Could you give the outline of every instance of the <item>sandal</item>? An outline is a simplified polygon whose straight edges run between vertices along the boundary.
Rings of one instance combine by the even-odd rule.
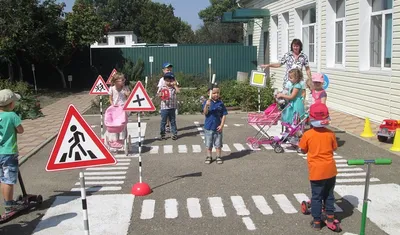
[[[210,164],[211,163],[212,159],[211,157],[206,157],[205,164]]]
[[[216,163],[218,164],[222,164],[223,162],[223,160],[219,157],[216,158]]]

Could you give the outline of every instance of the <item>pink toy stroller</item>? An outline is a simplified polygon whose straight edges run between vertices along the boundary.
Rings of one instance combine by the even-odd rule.
[[[274,137],[269,135],[268,132],[273,125],[277,125],[282,113],[289,105],[287,105],[282,111],[277,103],[274,103],[268,107],[263,113],[248,113],[248,124],[254,124],[258,127],[259,131],[257,132],[255,136],[249,137],[247,138],[246,142],[254,148],[258,148],[261,144],[270,144],[274,141]]]
[[[130,136],[131,135],[127,136],[127,129],[128,117],[127,113],[123,110],[123,106],[111,106],[107,108],[105,113],[104,122],[106,129],[104,145],[109,149],[113,148],[114,149],[124,149],[125,154],[128,155],[129,151],[129,147],[131,146],[131,140]],[[118,139],[114,141],[110,141],[110,134],[118,134],[123,135],[123,140]]]

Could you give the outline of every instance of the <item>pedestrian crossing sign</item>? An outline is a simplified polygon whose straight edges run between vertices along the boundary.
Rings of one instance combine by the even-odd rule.
[[[126,111],[134,111],[138,112],[147,111],[155,111],[156,109],[145,89],[140,81],[138,81],[135,86],[127,100],[125,104],[123,109]]]
[[[261,72],[256,70],[252,70],[250,80],[250,84],[251,86],[262,87],[266,87],[266,76],[264,72]]]
[[[111,73],[107,80],[106,84],[111,84],[111,80],[113,76],[117,73],[117,70],[114,68]]]
[[[109,89],[102,77],[103,76],[99,75],[92,88],[91,89],[89,94],[96,95],[107,95],[109,91]]]
[[[104,145],[88,124],[79,113],[77,109],[71,104],[69,106],[60,129],[56,140],[46,166],[46,171],[56,171],[83,168],[116,164],[116,160],[106,147]]]

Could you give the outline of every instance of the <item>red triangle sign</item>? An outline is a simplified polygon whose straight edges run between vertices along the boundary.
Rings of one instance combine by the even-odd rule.
[[[71,104],[68,108],[49,159],[46,167],[46,171],[56,171],[73,169],[116,164],[116,160],[104,145],[88,124],[79,113],[77,109]]]
[[[109,89],[102,77],[103,76],[99,75],[92,88],[91,89],[89,94],[98,95],[107,95],[109,91]]]
[[[135,111],[139,112],[146,111],[155,111],[156,109],[145,89],[140,81],[138,81],[135,86],[130,95],[125,103],[124,108],[122,108],[126,111]]]
[[[118,71],[114,68],[111,73],[108,79],[107,80],[106,84],[111,84],[111,79],[117,72]]]

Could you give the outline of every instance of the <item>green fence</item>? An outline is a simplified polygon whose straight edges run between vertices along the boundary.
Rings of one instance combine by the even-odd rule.
[[[163,47],[154,47],[114,48],[92,48],[91,50],[93,65],[97,68],[99,73],[107,78],[114,67],[121,67],[126,59],[136,62],[139,58],[143,60],[145,64],[145,69],[144,76],[150,76],[151,65],[153,75],[159,75],[161,72],[161,67],[164,62],[171,62],[174,66],[174,72],[182,72],[188,74],[209,77],[209,58],[211,58],[211,69],[213,74],[215,73],[219,80],[230,79],[236,79],[237,71],[248,72],[257,68],[257,48],[254,46],[243,46],[243,44],[205,44],[203,45],[183,45]],[[149,57],[153,56],[153,62],[150,66]]]

